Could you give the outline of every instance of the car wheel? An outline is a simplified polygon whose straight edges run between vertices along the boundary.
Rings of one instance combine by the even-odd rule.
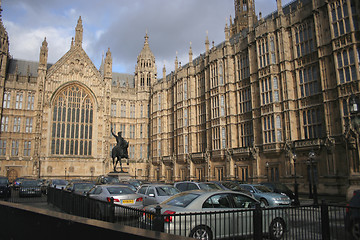
[[[212,240],[213,237],[212,234],[211,230],[208,227],[204,226],[196,226],[190,233],[190,237],[197,239],[208,240]]]
[[[275,218],[271,223],[269,227],[269,231],[270,239],[277,240],[281,239],[283,236],[286,229],[286,228],[285,224],[283,220],[279,218]]]
[[[351,229],[351,233],[355,240],[356,238],[357,240],[360,239],[360,221],[356,221],[352,224]]]
[[[261,200],[260,198],[260,205],[261,207],[265,207],[269,206],[269,204],[267,200],[262,198]]]

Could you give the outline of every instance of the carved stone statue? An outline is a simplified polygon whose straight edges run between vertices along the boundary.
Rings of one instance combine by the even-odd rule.
[[[118,172],[116,170],[117,163],[119,162],[120,164],[120,168],[121,168],[120,172],[124,172],[122,168],[122,166],[121,159],[123,158],[128,159],[128,142],[120,135],[123,133],[119,132],[118,131],[118,135],[117,135],[114,133],[112,128],[111,127],[111,132],[112,134],[115,138],[117,142],[117,144],[112,150],[112,155],[114,170],[114,172]],[[129,165],[129,161],[127,161],[127,165]],[[115,158],[117,158],[116,162],[115,163]]]

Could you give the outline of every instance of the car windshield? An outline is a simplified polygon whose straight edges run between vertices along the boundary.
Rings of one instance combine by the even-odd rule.
[[[257,191],[266,193],[267,192],[272,192],[268,187],[260,185],[257,185],[253,187],[257,190]]]
[[[90,190],[94,185],[95,184],[89,183],[77,183],[79,184],[74,184],[74,189],[78,191]]]
[[[56,185],[66,185],[69,183],[65,180],[53,180],[53,184]]]
[[[118,178],[110,177],[108,177],[106,182],[109,183],[119,183],[120,182]]]
[[[171,205],[172,206],[181,207],[185,208],[186,207],[197,198],[201,195],[197,194],[191,193],[182,193],[184,194],[177,195],[163,202],[163,204]]]
[[[200,189],[205,190],[216,190],[220,189],[221,191],[221,187],[216,184],[212,183],[200,183],[199,185]]]
[[[131,194],[135,194],[132,190],[126,187],[107,187],[108,192],[112,195],[116,195]]]
[[[174,187],[170,186],[158,186],[160,187],[156,187],[156,189],[158,196],[172,196],[176,194],[180,193],[180,191]]]
[[[29,180],[27,181],[23,181],[21,185],[24,186],[38,186],[38,181],[34,180]]]

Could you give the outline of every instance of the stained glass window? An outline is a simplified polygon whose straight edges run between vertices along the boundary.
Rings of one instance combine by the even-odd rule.
[[[92,154],[92,146],[93,112],[94,106],[91,98],[87,91],[81,87],[76,85],[72,85],[64,89],[56,98],[54,104],[52,118],[52,127],[51,154],[58,155],[73,155],[84,156]]]

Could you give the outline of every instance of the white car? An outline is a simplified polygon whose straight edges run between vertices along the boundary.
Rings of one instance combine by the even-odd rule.
[[[115,216],[123,215],[126,211],[126,215],[139,215],[136,211],[129,213],[132,208],[139,209],[143,209],[143,198],[127,187],[118,185],[96,185],[88,192],[89,198],[97,200],[104,202],[109,202],[113,201],[115,205]],[[96,211],[101,211],[97,214],[106,214],[105,204],[98,204],[99,209]],[[116,205],[121,205],[127,207],[132,207],[130,208],[116,207]]]
[[[161,214],[165,215],[164,220],[164,232],[172,234],[186,236],[199,239],[240,238],[250,236],[254,234],[254,228],[253,221],[255,205],[261,202],[243,193],[225,190],[213,192],[198,190],[179,193],[160,204],[161,210]],[[262,208],[262,231],[264,235],[268,235],[272,239],[281,239],[286,231],[288,221],[287,216],[286,209],[274,208],[276,209]],[[156,206],[152,205],[145,208],[148,212],[144,214],[144,221],[146,228],[152,228],[154,223]]]

